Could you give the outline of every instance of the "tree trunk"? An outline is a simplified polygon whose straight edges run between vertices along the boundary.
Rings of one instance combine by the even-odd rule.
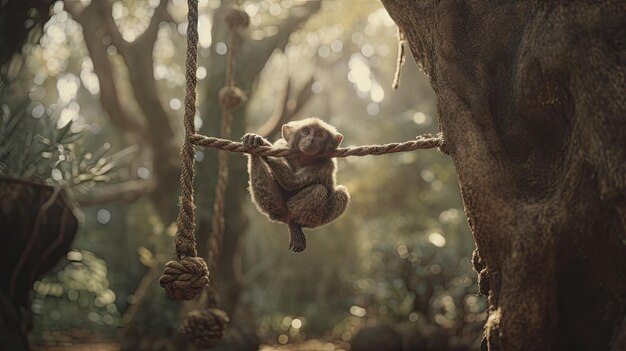
[[[626,3],[610,1],[436,1],[382,0],[385,6],[406,37],[412,54],[428,76],[438,97],[440,128],[445,140],[441,150],[450,156],[457,171],[466,213],[480,256],[478,268],[485,263],[489,281],[480,287],[489,293],[490,313],[485,328],[485,344],[489,350],[621,350],[626,348],[626,196]]]
[[[16,179],[0,177],[0,255],[0,345],[6,350],[28,350],[27,335],[32,326],[31,302],[33,283],[49,270],[69,251],[78,227],[78,221],[64,191],[54,187]]]

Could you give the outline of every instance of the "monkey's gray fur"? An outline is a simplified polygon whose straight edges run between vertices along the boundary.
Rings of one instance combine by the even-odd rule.
[[[343,185],[336,186],[336,161],[332,158],[324,157],[324,154],[337,148],[344,138],[334,127],[316,118],[308,118],[303,120],[290,122],[282,126],[282,138],[274,143],[274,147],[288,147],[298,152],[288,157],[267,157],[248,155],[249,188],[253,202],[259,211],[264,214],[271,220],[288,224],[290,236],[289,249],[295,252],[302,252],[306,247],[306,238],[302,230],[303,227],[312,228],[327,224],[339,217],[345,210],[349,201],[349,193]],[[273,145],[268,141],[257,134],[249,133],[242,138],[244,145],[255,147],[261,145]]]

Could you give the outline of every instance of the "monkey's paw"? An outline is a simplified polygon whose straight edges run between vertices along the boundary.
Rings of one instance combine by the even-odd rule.
[[[260,146],[272,146],[271,142],[261,136],[257,134],[251,133],[247,133],[241,138],[243,145],[247,147],[254,148]]]

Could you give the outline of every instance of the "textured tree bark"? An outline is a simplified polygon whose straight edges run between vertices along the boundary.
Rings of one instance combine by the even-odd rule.
[[[385,6],[406,37],[412,54],[428,76],[437,95],[441,130],[445,139],[442,151],[451,157],[457,171],[466,213],[479,252],[487,274],[490,309],[485,329],[485,343],[489,350],[623,350],[626,345],[626,21],[626,3],[613,1],[538,1],[382,0]]]

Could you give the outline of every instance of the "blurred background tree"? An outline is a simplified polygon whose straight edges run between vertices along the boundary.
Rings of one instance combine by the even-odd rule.
[[[54,1],[40,41],[25,45],[19,67],[13,69],[12,89],[28,95],[29,103],[20,126],[28,131],[36,120],[57,134],[70,125],[80,130],[79,141],[92,160],[107,156],[107,182],[90,181],[73,193],[85,212],[73,252],[34,287],[32,343],[44,348],[59,344],[105,341],[129,350],[181,350],[190,346],[176,333],[181,318],[188,309],[166,299],[156,280],[173,251],[174,220],[177,212],[179,147],[182,140],[186,6],[183,0],[99,1]],[[218,279],[222,306],[234,319],[221,349],[271,349],[275,347],[320,349],[358,348],[359,329],[391,327],[404,349],[445,350],[474,348],[485,317],[483,299],[476,296],[476,281],[469,259],[473,246],[462,208],[456,179],[450,160],[433,150],[383,156],[340,159],[338,181],[349,188],[353,199],[344,217],[330,225],[311,232],[308,250],[297,256],[286,251],[286,227],[268,222],[248,202],[245,157],[231,154],[224,240]],[[276,139],[280,125],[289,119],[316,115],[339,127],[348,146],[409,140],[422,133],[437,131],[435,97],[424,76],[411,60],[405,65],[400,90],[390,90],[396,59],[396,27],[378,1],[310,1],[241,1],[240,6],[251,16],[251,23],[236,51],[236,83],[249,97],[247,104],[235,111],[232,140],[251,130]],[[224,84],[228,29],[222,18],[231,1],[200,0],[199,105],[196,125],[204,135],[217,135],[220,126],[217,93]],[[216,152],[198,149],[196,188],[199,253],[207,253],[216,173]],[[27,146],[43,163],[52,164],[42,151]],[[6,158],[16,163],[17,154]]]

